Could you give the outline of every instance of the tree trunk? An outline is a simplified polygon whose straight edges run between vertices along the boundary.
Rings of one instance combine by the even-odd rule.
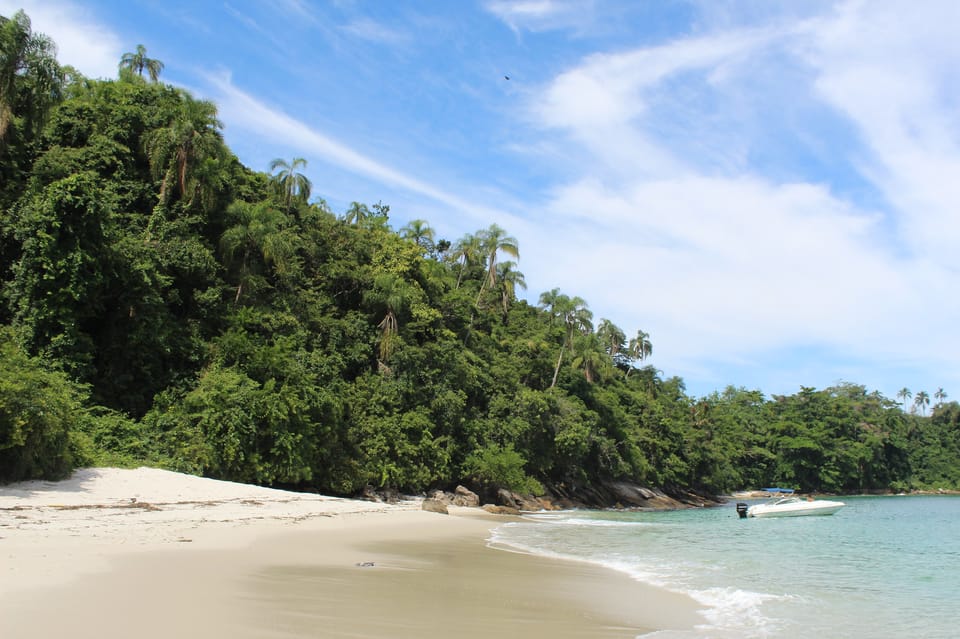
[[[550,388],[555,387],[559,371],[562,361],[565,345],[564,343],[561,348],[560,354],[556,365],[555,370]]]

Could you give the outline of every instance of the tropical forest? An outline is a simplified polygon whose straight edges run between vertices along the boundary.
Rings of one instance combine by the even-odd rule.
[[[163,81],[164,64],[140,44],[122,57],[116,79],[91,79],[57,61],[55,42],[32,29],[29,17],[20,11],[0,22],[0,482],[66,477],[75,467],[148,465],[212,478],[344,495],[384,489],[416,494],[463,485],[486,494],[503,488],[523,494],[576,496],[611,481],[718,496],[742,488],[773,486],[832,493],[960,489],[960,406],[945,393],[903,390],[894,399],[848,381],[826,388],[801,387],[787,397],[732,386],[704,397],[689,396],[683,381],[649,365],[656,338],[642,330],[643,317],[627,328],[592,314],[584,291],[528,291],[519,265],[523,246],[495,222],[458,238],[442,238],[415,212],[393,212],[387,202],[358,202],[336,212],[303,174],[309,158],[278,158],[265,167],[245,167],[226,145],[216,104]],[[391,214],[411,222],[394,225]]]

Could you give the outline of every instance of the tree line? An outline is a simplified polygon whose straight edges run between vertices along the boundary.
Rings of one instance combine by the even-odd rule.
[[[541,293],[535,305],[517,296],[525,288],[518,241],[495,223],[454,241],[439,238],[426,220],[416,218],[394,231],[388,205],[355,203],[334,213],[303,173],[305,158],[276,159],[263,172],[244,166],[224,143],[215,104],[159,81],[164,66],[140,46],[123,56],[115,80],[92,80],[56,62],[54,42],[32,31],[28,16],[0,17],[0,350],[0,480],[62,477],[79,464],[147,464],[224,479],[353,495],[368,486],[417,491],[466,483],[477,489],[570,494],[610,479],[718,493],[749,486],[778,485],[830,492],[960,486],[959,406],[942,396],[930,415],[906,414],[897,403],[853,383],[768,398],[758,391],[730,388],[700,399],[687,395],[682,378],[664,376],[645,361],[654,352],[650,335],[593,316],[585,299],[556,289]]]

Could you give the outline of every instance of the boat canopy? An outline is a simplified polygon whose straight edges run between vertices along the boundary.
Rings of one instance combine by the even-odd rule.
[[[792,494],[795,492],[794,489],[772,487],[774,488],[764,488],[763,491],[765,492],[777,494]]]

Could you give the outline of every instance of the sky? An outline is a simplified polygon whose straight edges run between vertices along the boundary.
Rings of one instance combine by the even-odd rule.
[[[891,1],[663,0],[645,3],[616,0],[209,0],[0,0],[0,15],[24,8],[38,31],[57,41],[60,60],[90,77],[115,78],[120,57],[140,44],[165,65],[161,79],[217,103],[226,141],[245,165],[264,172],[273,158],[305,157],[315,196],[342,214],[353,201],[389,204],[393,229],[420,218],[451,242],[496,223],[517,238],[530,303],[551,288],[587,299],[596,321],[609,318],[631,336],[645,330],[654,346],[648,362],[667,376],[682,376],[689,394],[701,397],[731,385],[778,396],[843,383],[861,384],[894,400],[902,387],[960,400],[960,214],[960,4],[954,0]]]

